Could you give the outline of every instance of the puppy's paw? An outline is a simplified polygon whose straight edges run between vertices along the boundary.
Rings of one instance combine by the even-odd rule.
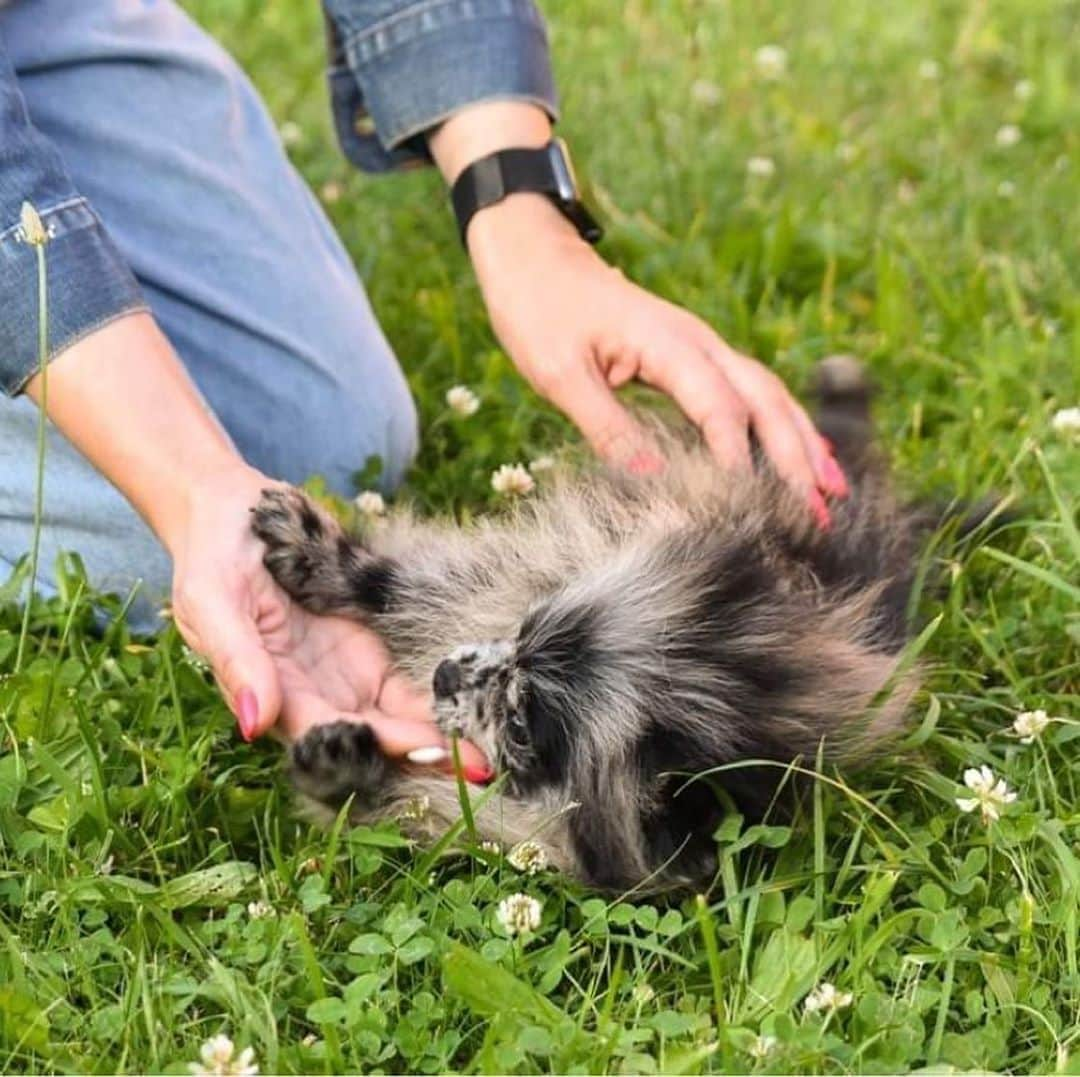
[[[391,776],[392,764],[381,752],[372,728],[366,724],[344,721],[338,721],[314,727],[291,748],[289,772],[292,780],[299,790],[310,798],[337,810],[352,796],[357,807],[369,809],[385,800],[387,783]]]
[[[252,511],[252,528],[266,546],[263,563],[279,585],[292,597],[316,613],[332,607],[334,597],[342,592],[342,558],[348,554],[351,547],[339,523],[298,489],[290,487],[264,489],[259,502]]]

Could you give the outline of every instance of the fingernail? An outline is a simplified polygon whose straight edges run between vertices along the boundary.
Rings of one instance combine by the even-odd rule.
[[[408,761],[421,765],[430,765],[442,762],[449,757],[448,751],[440,746],[428,746],[415,749],[407,753],[406,757]]]
[[[252,688],[244,687],[239,690],[235,699],[235,708],[240,732],[244,740],[249,742],[254,739],[258,728],[258,703]]]
[[[841,468],[832,456],[827,456],[822,467],[826,485],[830,493],[841,498],[848,496],[849,490],[848,484]]]
[[[637,475],[654,475],[661,474],[664,470],[664,464],[662,460],[650,452],[644,451],[637,451],[626,463],[626,469],[631,473]]]
[[[473,764],[463,767],[463,774],[466,780],[472,784],[485,784],[491,781],[494,776],[494,772],[487,764]]]
[[[831,518],[823,497],[819,491],[815,490],[811,492],[809,500],[811,509],[820,528],[825,531],[829,530],[831,526]]]

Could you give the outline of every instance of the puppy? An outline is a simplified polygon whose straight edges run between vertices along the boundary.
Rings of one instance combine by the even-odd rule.
[[[720,471],[697,441],[660,427],[667,469],[645,479],[599,469],[559,476],[508,514],[467,527],[395,513],[363,541],[346,536],[339,524],[296,489],[267,490],[254,512],[254,531],[266,545],[265,565],[288,594],[312,612],[356,618],[379,632],[401,670],[432,687],[439,728],[477,744],[496,770],[498,785],[474,811],[480,837],[509,845],[529,838],[543,847],[553,865],[598,889],[685,887],[715,870],[713,833],[727,806],[759,819],[774,807],[792,761],[860,761],[896,733],[918,680],[917,670],[898,668],[908,634],[906,611],[927,516],[893,497],[883,462],[873,445],[868,381],[856,360],[835,356],[818,366],[819,429],[831,442],[852,486],[849,498],[832,505],[832,528],[821,531],[806,504],[764,466],[748,476]],[[399,767],[381,754],[369,727],[342,722],[313,729],[291,751],[291,776],[304,795],[335,811],[349,801],[355,822],[395,817],[417,838],[433,839],[461,815],[455,781]]]

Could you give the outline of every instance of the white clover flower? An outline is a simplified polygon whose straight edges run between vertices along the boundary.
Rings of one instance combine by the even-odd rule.
[[[509,497],[525,495],[532,491],[535,485],[535,481],[526,468],[520,464],[507,464],[501,466],[492,474],[491,484],[496,493]]]
[[[1019,737],[1021,744],[1030,744],[1042,734],[1051,721],[1043,709],[1031,711],[1025,711],[1018,714],[1012,724],[1012,732]]]
[[[759,47],[754,54],[753,61],[758,74],[767,81],[777,81],[786,74],[788,56],[787,52],[783,47],[773,44],[769,44]]]
[[[1032,80],[1024,78],[1020,80],[1014,85],[1013,92],[1017,100],[1023,101],[1027,101],[1034,95],[1036,88],[1035,84]]]
[[[480,849],[491,854],[498,856],[502,854],[502,849],[500,843],[494,840],[487,839],[482,841],[480,844]]]
[[[696,103],[708,107],[713,107],[719,104],[723,98],[723,92],[716,83],[703,79],[698,79],[692,83],[690,90],[691,98]]]
[[[408,821],[421,821],[427,817],[431,809],[430,797],[426,794],[420,794],[410,798],[404,804],[399,814],[400,819]]]
[[[546,868],[548,864],[548,857],[544,848],[535,841],[527,840],[517,845],[507,856],[508,863],[517,870],[527,875],[535,875]]]
[[[775,1048],[778,1042],[776,1037],[771,1035],[761,1036],[759,1035],[750,1046],[748,1050],[749,1055],[756,1060],[763,1060],[769,1056]]]
[[[838,159],[847,165],[851,163],[859,156],[859,149],[857,145],[849,142],[842,142],[837,145],[835,152]]]
[[[332,180],[323,184],[320,190],[320,196],[325,203],[329,204],[333,204],[339,201],[343,193],[343,188],[341,183]]]
[[[940,76],[941,70],[938,61],[931,59],[925,59],[918,65],[918,77],[924,81],[936,81]]]
[[[991,822],[1000,818],[1000,809],[1016,800],[1017,794],[1009,790],[1004,779],[996,779],[990,766],[984,765],[979,768],[970,768],[964,771],[964,784],[976,795],[971,798],[956,798],[957,807],[966,814],[979,809],[983,823],[987,825]]]
[[[286,121],[279,129],[279,135],[283,145],[287,147],[295,145],[302,139],[303,133],[301,127],[296,123],[292,121]]]
[[[748,175],[757,178],[768,178],[773,176],[776,171],[776,166],[774,161],[771,157],[763,156],[753,156],[747,160],[746,167]]]
[[[248,903],[247,911],[250,918],[254,920],[267,919],[276,916],[276,910],[267,902],[260,900]]]
[[[811,991],[804,1002],[805,1012],[810,1013],[825,1011],[832,1013],[851,1005],[854,996],[848,992],[839,992],[834,985],[828,982],[823,982]]]
[[[656,991],[647,981],[641,981],[634,986],[631,993],[631,997],[634,1002],[639,1005],[646,1005],[652,1002],[656,996]]]
[[[449,408],[457,414],[463,417],[469,417],[476,413],[480,405],[479,399],[475,393],[467,387],[462,385],[456,385],[446,392],[445,401]]]
[[[995,137],[996,146],[1003,148],[1009,148],[1014,146],[1022,140],[1022,131],[1016,124],[1006,124],[999,127]]]
[[[379,492],[371,490],[365,490],[355,497],[353,503],[358,512],[362,515],[370,519],[382,516],[386,513],[386,505],[382,496]]]
[[[1011,199],[1015,196],[1016,190],[1014,182],[1009,180],[1003,180],[997,185],[996,192],[999,197],[1006,200]]]
[[[1074,437],[1080,437],[1080,406],[1075,406],[1058,410],[1051,419],[1051,427],[1055,432]]]
[[[20,217],[20,228],[23,240],[33,246],[43,246],[49,241],[49,234],[42,221],[35,207],[28,201],[24,201],[21,206]]]
[[[556,465],[556,461],[554,457],[550,455],[543,455],[528,463],[528,470],[534,475],[552,470]]]
[[[496,915],[499,922],[510,936],[535,931],[540,925],[542,907],[539,901],[523,893],[514,893],[499,903]]]
[[[231,1075],[231,1077],[253,1077],[259,1073],[259,1068],[254,1059],[254,1050],[250,1047],[245,1048],[237,1055],[232,1040],[220,1033],[202,1045],[200,1052],[200,1062],[191,1065],[191,1073],[197,1077],[219,1077],[219,1075]]]
[[[304,1046],[310,1048],[318,1042],[318,1037],[313,1033],[309,1033],[302,1038],[301,1043]]]

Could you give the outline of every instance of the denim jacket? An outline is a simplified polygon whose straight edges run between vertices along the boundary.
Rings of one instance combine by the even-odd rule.
[[[554,119],[556,102],[543,21],[532,0],[323,0],[328,33],[330,90],[335,123],[341,147],[351,162],[372,173],[429,162],[424,132],[466,105],[488,99],[518,99],[540,104]],[[16,74],[0,40],[0,389],[10,396],[20,393],[37,369],[37,266],[33,249],[26,241],[19,224],[22,202],[31,201],[41,216],[50,237],[48,249],[50,358],[122,314],[146,307],[137,282],[88,201],[77,190],[57,149],[31,124]]]

